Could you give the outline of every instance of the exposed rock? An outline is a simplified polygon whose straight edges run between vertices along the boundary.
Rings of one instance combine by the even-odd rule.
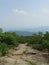
[[[27,49],[25,53],[31,55],[35,55],[39,53],[40,52],[34,49],[28,49],[28,51]]]
[[[44,56],[43,58],[43,55],[40,51],[33,49],[28,46],[27,46],[24,44],[20,44],[17,50],[17,48],[15,49],[13,49],[9,50],[9,52],[8,56],[2,57],[0,57],[0,65],[33,65],[33,62],[37,64],[38,65],[49,65],[49,63],[46,63],[47,59],[46,60]]]

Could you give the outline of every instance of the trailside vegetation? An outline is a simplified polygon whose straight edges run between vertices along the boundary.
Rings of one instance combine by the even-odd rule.
[[[1,28],[0,29],[0,56],[6,56],[4,55],[8,54],[8,50],[11,48],[17,47],[18,45],[23,43],[23,44],[27,43],[28,46],[30,46],[35,49],[40,50],[38,51],[47,50],[49,53],[49,32],[44,33],[44,34],[41,32],[35,33],[31,36],[20,36],[18,35],[14,32],[3,32]]]

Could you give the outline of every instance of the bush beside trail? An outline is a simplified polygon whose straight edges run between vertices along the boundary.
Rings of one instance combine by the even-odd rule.
[[[8,50],[9,49],[14,47],[18,47],[19,44],[24,43],[24,44],[27,43],[27,45],[31,46],[31,47],[41,51],[47,49],[49,53],[49,32],[47,32],[44,34],[41,32],[37,32],[39,33],[34,34],[31,36],[20,36],[18,35],[14,32],[2,32],[2,29],[0,32],[0,55],[2,55],[3,56],[7,54]]]

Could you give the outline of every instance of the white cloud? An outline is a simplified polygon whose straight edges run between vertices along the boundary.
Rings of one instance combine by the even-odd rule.
[[[13,11],[18,14],[27,15],[27,12],[23,10],[15,9]]]
[[[42,10],[43,13],[48,14],[49,14],[49,9],[46,8]]]
[[[33,13],[19,9],[13,9],[13,13],[14,12],[17,14],[22,15],[26,15],[28,18],[28,16],[34,18],[42,18],[40,19],[48,18],[49,14],[49,9],[45,8],[44,8],[40,10],[39,10],[36,12],[31,12]]]

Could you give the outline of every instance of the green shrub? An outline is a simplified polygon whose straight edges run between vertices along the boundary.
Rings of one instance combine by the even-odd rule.
[[[42,49],[43,51],[43,47],[42,44],[33,44],[32,47],[33,48],[41,51]]]
[[[6,44],[4,43],[0,43],[0,56],[5,56],[8,52],[8,48]]]
[[[49,52],[49,40],[43,40],[42,47],[43,45],[43,49],[47,49]]]

